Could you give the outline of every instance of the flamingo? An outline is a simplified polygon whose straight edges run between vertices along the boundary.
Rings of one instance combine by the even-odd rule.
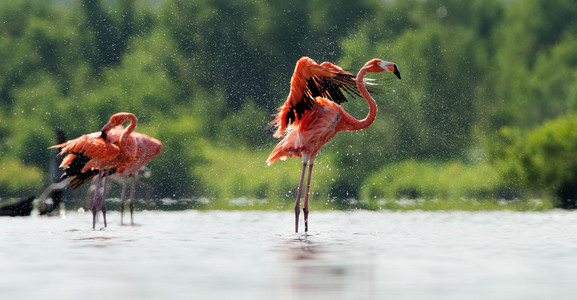
[[[131,137],[135,140],[137,149],[136,152],[136,158],[129,164],[124,167],[118,169],[116,173],[117,174],[124,178],[122,186],[120,209],[121,215],[121,224],[123,224],[124,203],[126,191],[126,179],[132,176],[132,183],[130,193],[130,198],[129,202],[130,210],[131,224],[134,224],[133,212],[134,210],[134,202],[135,186],[138,180],[138,175],[142,168],[151,160],[159,154],[162,148],[162,143],[158,140],[147,135],[137,132],[132,132]],[[118,137],[120,136],[122,127],[118,126],[109,132],[109,134]]]
[[[101,128],[102,131],[84,135],[78,138],[50,147],[61,149],[58,155],[68,154],[63,160],[60,167],[65,168],[62,179],[70,178],[70,186],[74,189],[96,176],[96,191],[93,198],[91,207],[93,216],[93,228],[95,228],[95,224],[98,207],[99,192],[102,179],[104,176],[104,190],[101,198],[101,206],[104,224],[106,228],[106,215],[105,198],[107,186],[107,182],[109,175],[125,168],[133,163],[137,158],[138,151],[137,146],[136,139],[131,136],[137,125],[137,119],[135,115],[131,113],[120,112],[111,116],[109,122]],[[116,128],[122,125],[125,121],[130,121],[129,127],[121,131]]]
[[[302,57],[297,62],[291,81],[290,93],[271,124],[277,128],[273,137],[283,138],[274,149],[266,161],[269,166],[279,159],[284,160],[289,157],[302,157],[303,166],[295,206],[295,232],[298,232],[301,193],[306,169],[308,164],[308,175],[303,206],[305,232],[308,232],[308,201],[312,170],[314,162],[319,150],[340,131],[353,131],[367,128],[374,122],[378,109],[375,101],[371,96],[365,85],[365,73],[391,72],[401,79],[400,73],[396,64],[378,59],[373,59],[369,61],[361,68],[356,77],[331,63],[325,62],[319,65],[313,60],[307,57]],[[362,96],[369,103],[369,112],[365,119],[358,120],[345,111],[339,103],[347,101],[345,94],[352,96]],[[358,90],[354,89],[355,83]]]

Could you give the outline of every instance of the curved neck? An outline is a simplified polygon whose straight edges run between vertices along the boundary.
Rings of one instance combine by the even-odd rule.
[[[351,116],[347,119],[347,130],[359,130],[364,129],[371,125],[374,121],[376,117],[378,109],[375,101],[370,94],[365,86],[364,79],[366,72],[366,68],[362,68],[357,74],[356,81],[357,87],[360,93],[363,97],[368,102],[369,106],[369,111],[367,116],[363,120],[358,120]]]
[[[124,138],[130,135],[135,129],[137,125],[137,120],[135,116],[131,114],[130,114],[126,116],[126,117],[122,122],[121,124],[125,122],[127,120],[131,121],[130,122],[129,126],[123,131],[119,139],[119,143],[122,144],[123,144],[124,140]]]

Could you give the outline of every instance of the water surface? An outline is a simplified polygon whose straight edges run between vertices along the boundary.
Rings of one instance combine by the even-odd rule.
[[[40,217],[0,218],[0,289],[3,299],[572,299],[577,292],[577,213],[562,211],[540,212],[425,212],[313,211],[310,216],[311,233],[307,235],[292,233],[294,216],[289,212],[237,211],[189,211],[176,212],[137,212],[135,226],[121,226],[119,213],[109,212],[109,227],[102,230],[91,230],[91,213],[68,213],[67,217]]]

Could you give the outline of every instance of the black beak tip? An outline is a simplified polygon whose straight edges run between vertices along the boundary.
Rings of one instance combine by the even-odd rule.
[[[103,129],[101,132],[101,138],[106,140],[107,139],[107,135],[105,131]]]
[[[401,79],[401,75],[397,66],[395,64],[395,69],[393,73],[399,78],[397,79]]]

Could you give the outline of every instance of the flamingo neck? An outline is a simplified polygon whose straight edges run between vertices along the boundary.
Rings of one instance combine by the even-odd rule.
[[[126,119],[123,122],[123,123],[127,120],[131,121],[130,122],[129,126],[124,130],[119,139],[119,143],[122,144],[124,143],[124,138],[129,136],[135,129],[137,125],[137,121],[134,115],[128,115]]]
[[[364,99],[368,102],[369,106],[369,110],[368,114],[364,119],[358,120],[351,116],[347,119],[347,130],[361,130],[366,128],[370,126],[375,120],[377,114],[378,108],[375,101],[370,94],[365,86],[364,77],[367,71],[363,67],[358,73],[356,79],[357,88]]]

